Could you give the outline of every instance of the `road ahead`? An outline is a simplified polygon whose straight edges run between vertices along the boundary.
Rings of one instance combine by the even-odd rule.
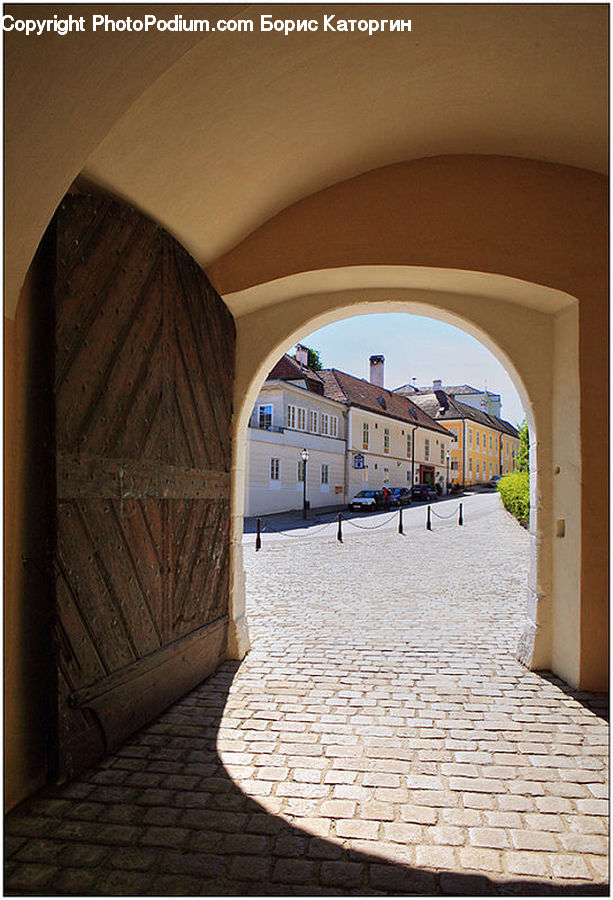
[[[477,521],[501,506],[501,502],[497,491],[485,491],[466,494],[460,498],[441,499],[432,503],[413,503],[402,511],[404,532],[426,527],[427,507],[431,507],[432,529],[457,525],[459,502],[463,504],[464,521]],[[309,518],[305,524],[299,512],[262,516],[262,541],[285,541],[287,533],[295,538],[299,535],[305,539],[334,536],[337,528],[337,513],[329,513],[319,516],[315,510],[309,512]],[[354,513],[342,508],[343,522],[343,535],[348,536],[367,529],[382,531],[395,531],[398,527],[398,509],[375,513]],[[247,519],[243,543],[251,543],[254,539],[255,519]]]

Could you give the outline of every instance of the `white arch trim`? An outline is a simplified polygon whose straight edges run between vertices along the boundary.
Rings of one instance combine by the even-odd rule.
[[[248,647],[242,555],[242,540],[247,422],[262,384],[277,359],[307,333],[349,316],[387,312],[405,312],[436,318],[464,329],[491,350],[507,370],[522,400],[531,432],[531,555],[526,624],[518,655],[529,667],[550,669],[575,686],[579,680],[580,572],[580,445],[577,301],[572,296],[547,287],[488,273],[418,267],[359,266],[299,273],[223,297],[237,319],[237,360],[235,390],[235,443],[233,468],[232,609],[228,655],[241,659]],[[562,520],[564,535],[556,538]]]

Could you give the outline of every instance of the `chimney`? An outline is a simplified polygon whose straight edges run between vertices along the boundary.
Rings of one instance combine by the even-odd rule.
[[[300,344],[296,344],[296,360],[300,365],[304,367],[308,367],[308,348]]]
[[[433,380],[433,390],[441,390],[442,388],[442,380],[440,379],[435,379],[437,380]]]
[[[374,385],[381,387],[384,387],[384,355],[374,355],[370,357],[370,382]]]

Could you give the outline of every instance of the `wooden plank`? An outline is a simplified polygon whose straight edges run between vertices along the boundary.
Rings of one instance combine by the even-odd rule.
[[[213,639],[217,641],[220,633],[227,629],[227,615],[190,632],[186,637],[170,643],[157,651],[115,672],[94,684],[70,693],[69,704],[73,709],[90,706],[97,700],[121,687],[131,686],[139,679],[152,673],[159,668],[165,667],[174,660],[182,657],[196,655],[202,649],[203,643]]]
[[[59,499],[93,498],[128,499],[144,497],[155,497],[171,499],[192,498],[212,500],[227,497],[230,489],[230,474],[224,471],[195,469],[157,463],[149,460],[120,460],[107,457],[85,455],[77,456],[58,453],[56,469]]]
[[[135,211],[112,200],[70,196],[56,217],[56,475],[58,512],[55,645],[57,649],[59,776],[74,774],[114,746],[213,671],[225,650],[229,598],[230,476],[232,445],[232,391],[235,334],[232,316],[193,260],[171,237]]]

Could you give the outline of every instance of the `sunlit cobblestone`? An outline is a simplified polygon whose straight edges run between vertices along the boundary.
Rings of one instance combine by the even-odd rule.
[[[570,692],[559,680],[527,671],[514,658],[525,606],[528,536],[499,508],[475,523],[437,525],[433,532],[346,534],[345,541],[282,539],[245,552],[253,650],[241,665],[229,663],[98,767],[67,786],[47,791],[7,817],[8,893],[85,894],[379,894],[606,893],[607,870],[607,784],[608,734],[601,697]]]

